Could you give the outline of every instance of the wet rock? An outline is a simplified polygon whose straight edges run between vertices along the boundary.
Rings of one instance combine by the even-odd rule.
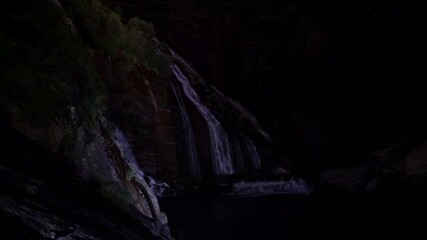
[[[170,239],[167,229],[167,218],[159,214],[159,220],[149,219],[135,209],[130,213],[124,211],[116,205],[112,204],[110,199],[103,197],[85,182],[74,181],[74,176],[68,168],[64,168],[62,164],[39,145],[31,141],[25,142],[17,132],[17,135],[8,140],[0,139],[0,153],[10,156],[0,163],[0,219],[9,239],[58,239],[77,240],[86,239],[90,240],[103,239],[107,240],[120,239]],[[15,145],[12,139],[16,139],[22,145]],[[150,229],[158,222],[160,227]]]
[[[275,176],[290,176],[290,172],[282,168],[278,167],[270,169],[265,173],[267,174]]]
[[[408,174],[425,175],[427,175],[427,141],[424,141],[418,146],[410,152],[406,159],[406,169]]]
[[[324,172],[319,175],[317,179],[321,187],[326,188],[330,188],[340,190],[346,190],[355,191],[360,189],[360,185],[364,183],[367,172],[366,168],[362,167],[355,167],[357,168],[345,169],[335,169]]]

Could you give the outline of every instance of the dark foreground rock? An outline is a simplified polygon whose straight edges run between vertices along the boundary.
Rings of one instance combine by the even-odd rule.
[[[18,133],[3,129],[0,141],[0,149],[2,156],[0,164],[0,219],[2,223],[3,235],[10,239],[94,239],[170,239],[168,229],[137,211],[120,209],[93,190],[93,186],[77,177],[62,164],[61,160],[49,154],[41,147]]]
[[[336,168],[318,174],[315,180],[318,188],[322,190],[345,191],[366,191],[407,192],[424,192],[427,185],[427,172],[426,168],[427,164],[427,145],[424,137],[420,137],[407,140],[399,144],[394,145],[390,147],[376,151],[366,156],[364,165],[357,166],[350,168]]]

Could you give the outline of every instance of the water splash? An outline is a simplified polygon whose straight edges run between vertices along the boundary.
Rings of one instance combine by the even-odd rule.
[[[220,123],[211,112],[201,101],[198,95],[187,79],[181,71],[176,65],[172,65],[172,70],[177,79],[182,85],[184,92],[187,97],[195,106],[199,112],[206,121],[208,125],[210,138],[211,148],[211,152],[214,165],[214,170],[217,175],[229,175],[234,172],[232,164],[232,160],[230,148],[231,148],[228,137],[225,131],[222,127]]]
[[[286,181],[272,181],[264,182],[260,181],[256,182],[238,182],[233,185],[233,192],[237,194],[248,195],[263,195],[286,194],[308,194],[312,192],[311,187],[307,183],[307,182],[301,179],[293,179]]]
[[[156,197],[160,197],[167,196],[167,193],[169,189],[170,191],[170,185],[165,182],[161,181],[162,180],[157,180],[149,176],[146,176],[146,181],[151,190],[156,196]]]

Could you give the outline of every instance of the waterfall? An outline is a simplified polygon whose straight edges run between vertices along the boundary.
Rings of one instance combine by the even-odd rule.
[[[127,139],[124,135],[122,131],[121,131],[117,128],[115,128],[115,135],[118,142],[117,146],[119,147],[125,160],[130,167],[133,172],[135,173],[137,178],[142,179],[143,179],[144,175],[144,174],[140,169],[133,154],[132,149]]]
[[[235,163],[236,170],[237,172],[245,170],[244,169],[244,164],[242,152],[239,140],[239,138],[235,135],[232,136],[233,150],[233,155]]]
[[[173,72],[177,79],[182,85],[184,92],[187,97],[195,106],[199,112],[206,121],[207,122],[209,131],[211,148],[211,152],[214,165],[214,170],[217,175],[228,175],[233,173],[232,160],[229,140],[227,135],[225,131],[222,127],[220,123],[211,112],[201,101],[198,95],[191,85],[188,80],[181,71],[176,65],[172,65]]]
[[[140,185],[139,192],[143,198],[143,209],[149,209],[149,213],[142,210],[144,214],[150,217],[159,219],[163,223],[167,223],[167,219],[165,214],[161,212],[157,198],[155,194],[163,195],[164,189],[157,189],[156,183],[154,179],[148,176],[146,176],[151,181],[149,186],[144,179],[144,173],[140,168],[133,154],[132,149],[128,141],[123,132],[116,128],[115,129],[116,145],[120,150],[123,158],[126,163],[130,168],[133,174],[132,175],[137,183]],[[169,187],[166,183],[161,185],[165,187]]]
[[[185,106],[183,99],[179,90],[174,81],[171,81],[171,87],[177,100],[183,125],[185,145],[185,148],[187,155],[189,165],[189,169],[192,176],[196,178],[200,178],[201,177],[195,142],[195,138],[193,132],[190,120],[187,112]]]
[[[261,161],[256,147],[251,139],[245,136],[243,136],[248,152],[249,157],[253,168],[256,169],[260,169],[261,167]]]

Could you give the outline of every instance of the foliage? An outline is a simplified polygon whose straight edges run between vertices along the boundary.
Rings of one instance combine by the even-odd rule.
[[[124,26],[121,23],[120,16],[104,7],[99,1],[93,0],[65,0],[61,1],[66,9],[68,14],[77,25],[84,35],[84,39],[89,40],[89,44],[108,56],[116,54],[119,47],[122,42],[123,35],[122,35],[125,30]]]
[[[51,120],[66,114],[66,108],[71,102],[76,101],[76,96],[81,100],[89,114],[90,121],[94,122],[106,109],[106,88],[100,76],[107,72],[122,81],[124,76],[134,67],[135,63],[142,63],[162,76],[168,76],[168,60],[156,52],[156,45],[152,40],[154,36],[154,29],[152,25],[136,18],[129,20],[127,24],[123,24],[119,15],[105,7],[99,0],[61,0],[66,13],[52,2],[35,0],[28,1],[20,0],[14,1],[10,0],[1,11],[0,18],[0,92],[2,97],[22,110],[23,117],[38,125],[45,125]],[[103,58],[107,60],[106,66],[100,67],[93,61],[96,53],[101,54]],[[76,33],[64,17],[70,17],[77,29]]]
[[[23,66],[14,66],[2,75],[0,85],[2,89],[7,89],[8,91],[4,92],[4,96],[13,101],[23,112],[25,117],[29,120],[37,124],[43,124],[44,121],[48,121],[57,116],[61,113],[65,104],[62,96],[65,91],[66,87],[63,82],[55,78],[44,73],[32,71]]]
[[[157,45],[153,42],[154,34],[154,30],[153,25],[145,22],[137,18],[130,19],[127,24],[122,23],[120,16],[106,7],[98,0],[62,0],[68,15],[76,24],[83,38],[90,47],[100,52],[103,56],[107,58],[117,67],[119,72],[123,75],[129,72],[135,63],[141,62],[149,68],[155,71],[160,75],[164,76],[168,74],[167,61],[164,57],[155,51]],[[112,66],[107,66],[110,71]]]
[[[85,104],[89,106],[90,112],[97,116],[102,110],[104,89],[85,46],[78,37],[72,32],[70,27],[65,20],[63,14],[57,6],[48,1],[39,1],[35,0],[29,1],[20,0],[14,1],[9,0],[6,4],[7,7],[0,9],[0,61],[1,65],[0,72],[0,90],[1,96],[21,109],[24,118],[36,125],[46,125],[54,119],[66,115],[66,107],[76,94],[80,96]]]

